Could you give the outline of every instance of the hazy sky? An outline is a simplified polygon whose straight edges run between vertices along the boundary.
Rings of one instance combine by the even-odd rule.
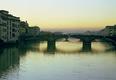
[[[0,0],[0,8],[3,9],[10,11],[11,14],[21,17],[21,20],[27,20],[30,25],[37,25],[41,27],[43,29],[51,29],[64,30],[65,28],[68,30],[75,30],[94,29],[98,29],[103,28],[107,25],[112,25],[116,24],[116,0]]]

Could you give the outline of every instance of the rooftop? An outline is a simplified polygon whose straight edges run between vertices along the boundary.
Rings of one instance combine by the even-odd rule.
[[[9,12],[5,10],[0,10],[0,13],[8,14]]]
[[[5,17],[6,15],[6,18],[10,19],[19,20],[21,18],[19,17],[14,16],[11,14],[9,14],[9,12],[5,10],[0,10],[0,13]]]

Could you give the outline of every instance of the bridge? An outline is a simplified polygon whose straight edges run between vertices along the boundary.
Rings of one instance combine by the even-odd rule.
[[[97,39],[106,41],[112,43],[115,47],[116,45],[116,37],[111,36],[107,36],[95,35],[72,35],[69,37],[77,38],[75,39],[80,39],[83,43],[83,51],[85,49],[86,50],[91,50],[91,43]],[[88,49],[87,48],[88,46]]]
[[[81,48],[84,48],[82,49],[87,51],[91,50],[91,45],[93,41],[97,39],[102,40],[104,40],[111,43],[115,46],[116,46],[116,37],[114,36],[108,36],[94,35],[82,35],[74,34],[76,35],[70,34],[71,35],[67,34],[61,34],[59,35],[52,34],[48,35],[40,35],[36,37],[32,38],[34,37],[26,37],[26,35],[24,39],[27,40],[32,39],[36,40],[34,39],[38,40],[47,41],[47,45],[48,51],[51,50],[49,51],[57,49],[56,48],[56,41],[57,41],[64,38],[66,41],[70,38],[81,39],[79,40],[83,42],[83,47]]]

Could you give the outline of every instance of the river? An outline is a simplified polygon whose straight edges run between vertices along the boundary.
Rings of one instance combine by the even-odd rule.
[[[56,50],[47,50],[47,43],[45,42],[26,42],[22,44],[19,45],[21,46],[14,46],[0,49],[0,80],[116,80],[116,53],[112,46],[108,44],[101,42],[93,42],[92,45],[92,50],[90,51],[84,51],[82,48],[82,42],[75,40],[71,40],[69,41],[58,41],[56,44]]]

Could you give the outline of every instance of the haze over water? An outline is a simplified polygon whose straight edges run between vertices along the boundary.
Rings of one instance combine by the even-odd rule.
[[[92,45],[92,51],[86,52],[85,53],[82,49],[82,43],[76,40],[72,40],[69,42],[61,41],[56,44],[57,49],[55,52],[53,51],[48,52],[46,51],[47,47],[47,43],[45,42],[36,42],[32,43],[28,42],[23,45],[6,48],[0,50],[1,51],[0,56],[0,80],[116,80],[116,75],[115,77],[116,71],[116,53],[112,46],[105,43],[97,42],[93,42]]]

